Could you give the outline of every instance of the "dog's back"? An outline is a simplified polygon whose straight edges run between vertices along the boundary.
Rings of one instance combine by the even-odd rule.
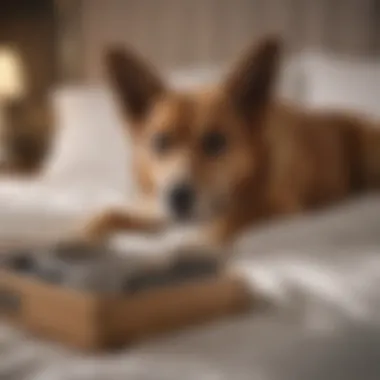
[[[268,193],[273,201],[278,203],[283,212],[294,209],[305,209],[330,203],[341,199],[354,193],[378,188],[380,184],[380,128],[376,128],[375,124],[364,118],[352,116],[345,113],[304,111],[293,107],[282,105],[275,105],[269,113],[269,127],[267,131],[267,140],[270,152],[269,156],[271,161],[269,187]]]

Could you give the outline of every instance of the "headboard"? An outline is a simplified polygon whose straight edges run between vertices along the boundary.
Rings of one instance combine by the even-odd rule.
[[[229,61],[253,39],[266,33],[280,33],[286,40],[291,50],[298,50],[304,48],[314,48],[345,54],[371,56],[380,54],[380,8],[380,2],[376,0],[106,0],[56,0],[63,5],[61,11],[65,32],[60,35],[62,44],[76,59],[68,60],[71,70],[81,77],[90,80],[97,80],[101,75],[101,57],[108,44],[119,43],[132,46],[163,69],[169,69],[177,67],[223,63]]]

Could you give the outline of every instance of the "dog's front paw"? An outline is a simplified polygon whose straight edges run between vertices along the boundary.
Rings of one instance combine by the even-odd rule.
[[[112,232],[114,232],[114,212],[104,212],[92,218],[84,223],[80,230],[76,240],[87,245],[100,245],[106,243]]]

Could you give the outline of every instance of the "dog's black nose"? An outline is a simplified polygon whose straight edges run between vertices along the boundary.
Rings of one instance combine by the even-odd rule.
[[[195,193],[193,189],[190,185],[186,184],[180,184],[172,189],[169,195],[169,206],[174,215],[179,218],[185,218],[189,216],[192,210],[195,198]]]

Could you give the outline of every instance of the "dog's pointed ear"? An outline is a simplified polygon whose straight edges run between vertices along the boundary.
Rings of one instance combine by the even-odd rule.
[[[280,38],[269,36],[261,41],[258,45],[256,44],[247,50],[247,52],[232,70],[225,83],[227,92],[241,115],[248,121],[252,121],[252,118],[264,107],[270,102],[276,81],[282,47],[282,42]]]
[[[148,65],[144,60],[132,51],[118,47],[113,47],[108,50],[105,56],[105,61],[106,71],[112,87],[120,101],[123,110],[133,122],[141,122],[144,118],[155,100],[165,92],[165,86],[153,68]]]

